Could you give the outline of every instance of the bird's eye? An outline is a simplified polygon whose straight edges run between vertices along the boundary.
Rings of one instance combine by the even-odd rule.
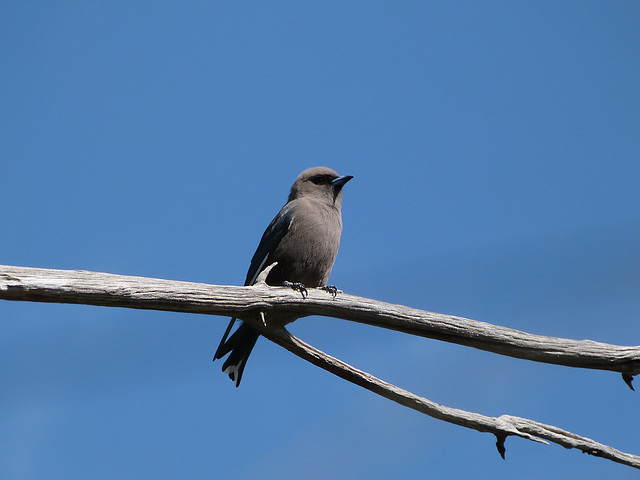
[[[313,177],[312,176],[311,180],[314,184],[318,185],[322,185],[327,183],[327,179],[326,176],[322,175],[317,175]]]

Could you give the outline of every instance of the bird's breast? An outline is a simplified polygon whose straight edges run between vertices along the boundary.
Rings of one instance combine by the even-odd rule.
[[[291,226],[272,256],[272,260],[278,262],[278,267],[274,269],[268,279],[269,283],[280,284],[285,281],[302,283],[308,287],[317,287],[326,285],[339,248],[342,225],[339,211],[327,208],[308,211],[303,215],[296,215],[292,220]]]

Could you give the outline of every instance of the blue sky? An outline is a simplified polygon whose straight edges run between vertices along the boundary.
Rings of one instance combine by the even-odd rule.
[[[1,11],[0,140],[1,264],[89,270],[219,284],[241,284],[261,233],[284,202],[293,179],[308,166],[325,165],[355,177],[344,189],[342,247],[330,280],[346,292],[433,311],[459,315],[540,334],[631,345],[640,344],[640,55],[640,11],[635,2],[535,2],[134,2],[4,2]],[[238,390],[211,360],[227,318],[80,306],[0,301],[0,479],[274,478],[492,478],[637,478],[632,469],[561,448],[508,438],[506,461],[499,459],[493,437],[427,418],[331,376],[263,339],[258,343]],[[542,365],[332,319],[313,317],[297,321],[290,329],[306,341],[377,376],[440,403],[489,415],[513,414],[556,425],[639,455],[638,393],[631,392],[617,374]]]

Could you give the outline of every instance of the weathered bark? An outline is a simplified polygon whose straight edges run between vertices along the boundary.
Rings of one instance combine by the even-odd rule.
[[[513,416],[490,417],[441,405],[378,379],[314,348],[291,335],[284,327],[287,322],[309,315],[324,315],[381,327],[468,346],[518,358],[567,366],[615,371],[621,373],[630,386],[632,376],[640,372],[640,347],[610,345],[589,340],[573,340],[536,335],[459,317],[429,312],[340,293],[335,297],[325,291],[313,289],[304,297],[288,288],[270,287],[262,282],[250,287],[223,286],[72,270],[59,270],[6,266],[0,266],[0,298],[6,300],[80,304],[173,311],[238,317],[248,322],[264,336],[302,358],[343,378],[389,399],[438,419],[495,435],[499,452],[504,458],[504,439],[512,435],[543,443],[552,442],[640,469],[640,457],[628,454],[556,427]]]

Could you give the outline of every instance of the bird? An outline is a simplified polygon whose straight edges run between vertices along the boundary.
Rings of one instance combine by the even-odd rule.
[[[286,203],[267,227],[251,260],[244,286],[254,285],[261,272],[267,267],[277,262],[265,278],[266,284],[274,286],[283,285],[292,287],[305,296],[307,287],[321,287],[336,295],[337,288],[326,285],[339,249],[342,228],[341,207],[343,186],[354,177],[350,175],[341,176],[332,169],[325,167],[313,167],[302,172],[293,183]],[[222,366],[222,371],[239,386],[249,356],[259,336],[258,332],[244,322],[230,335],[237,318],[232,318],[214,355],[213,362],[229,354]]]

